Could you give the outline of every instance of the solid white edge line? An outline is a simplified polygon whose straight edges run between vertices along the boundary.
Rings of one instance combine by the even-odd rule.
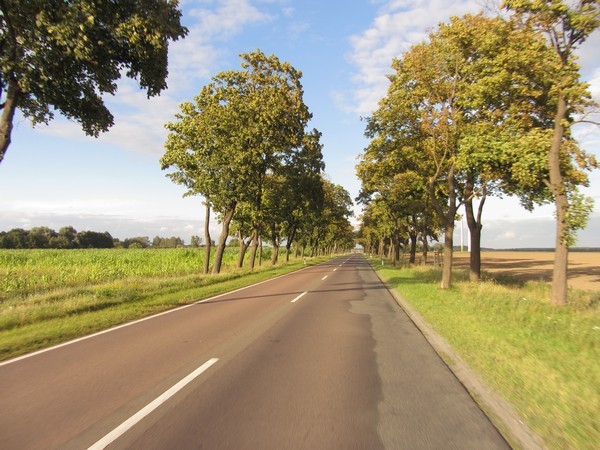
[[[159,313],[119,325],[88,335],[46,348],[29,353],[1,362],[0,367],[26,359],[54,350],[95,337],[130,326],[168,314],[172,313],[200,304],[211,301],[226,295],[231,294],[256,286],[270,282],[289,275],[303,271],[316,266],[308,266],[296,271],[290,272],[271,279],[269,279],[231,291],[227,292],[202,300],[175,308]]]
[[[103,449],[121,436],[157,408],[214,364],[218,361],[218,358],[212,358],[166,391],[158,397],[105,436],[88,448],[88,450],[98,450]]]
[[[291,303],[294,303],[301,299],[302,297],[308,293],[308,291],[306,291],[302,293],[292,300]]]

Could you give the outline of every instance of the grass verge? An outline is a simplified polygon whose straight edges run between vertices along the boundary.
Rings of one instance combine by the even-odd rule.
[[[480,283],[469,283],[466,271],[456,271],[454,286],[448,290],[438,289],[439,271],[431,268],[395,268],[387,266],[376,268],[381,277],[409,302],[481,377],[511,404],[532,429],[539,434],[549,449],[597,449],[600,441],[600,425],[598,413],[600,409],[600,293],[571,291],[569,305],[565,307],[554,307],[549,304],[549,288],[546,284],[529,282],[521,285],[505,278],[500,281],[490,278]]]
[[[293,262],[273,267],[264,267],[253,271],[232,269],[221,275],[176,275],[157,277],[142,277],[123,279],[91,285],[78,285],[0,301],[0,361],[12,358],[131,321],[256,283],[303,268],[303,262]],[[328,258],[307,259],[307,265],[318,264]]]

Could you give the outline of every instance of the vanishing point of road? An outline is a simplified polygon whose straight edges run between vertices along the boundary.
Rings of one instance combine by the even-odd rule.
[[[104,448],[171,449],[506,449],[506,442],[396,302],[361,254],[343,257],[237,291],[0,364],[0,449],[97,449]]]

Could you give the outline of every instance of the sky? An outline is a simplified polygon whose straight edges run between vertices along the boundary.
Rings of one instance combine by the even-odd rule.
[[[355,173],[357,157],[369,143],[364,136],[365,120],[377,107],[378,101],[386,95],[391,62],[416,43],[422,42],[440,22],[448,22],[448,18],[495,7],[494,0],[181,0],[182,22],[189,30],[188,37],[170,45],[168,89],[158,97],[148,99],[133,80],[123,79],[116,94],[105,101],[115,117],[115,126],[98,138],[87,137],[78,124],[57,115],[49,125],[33,126],[17,113],[10,147],[0,167],[0,230],[46,226],[55,229],[70,225],[79,230],[108,231],[112,236],[121,239],[137,236],[179,236],[189,243],[191,235],[203,235],[204,211],[201,197],[183,197],[185,189],[166,178],[159,163],[167,133],[163,124],[173,120],[180,103],[191,100],[220,71],[241,68],[239,54],[259,49],[290,63],[303,73],[304,100],[313,115],[310,125],[323,133],[325,171],[330,180],[343,186],[354,199],[361,188]],[[528,213],[514,198],[489,198],[484,208],[482,246],[492,248],[554,247],[553,207],[545,206]],[[600,102],[600,34],[597,30],[580,49],[581,75],[588,82],[595,100]],[[595,200],[595,208],[586,230],[579,233],[578,247],[600,247],[600,169],[590,173],[590,187],[583,192]],[[600,159],[600,126],[576,125],[574,132],[582,147]],[[456,244],[460,243],[460,223],[457,224]],[[216,221],[213,225],[213,238],[219,234]]]

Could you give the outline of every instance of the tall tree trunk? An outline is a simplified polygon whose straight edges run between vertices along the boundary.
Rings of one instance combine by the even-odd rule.
[[[278,261],[279,249],[279,238],[276,231],[276,224],[272,224],[271,227],[271,235],[273,246],[273,252],[271,262],[272,265],[276,265]]]
[[[476,282],[480,281],[481,275],[481,245],[482,217],[483,208],[487,196],[485,184],[482,189],[482,196],[478,206],[477,216],[476,218],[473,205],[474,195],[474,184],[472,180],[466,182],[466,198],[465,205],[466,217],[470,235],[470,268],[469,275],[470,281]]]
[[[230,224],[235,212],[236,203],[232,203],[234,204],[223,214],[223,219],[221,233],[219,237],[219,241],[217,247],[213,269],[212,273],[216,274],[220,273],[223,255],[226,247],[226,242],[229,234],[229,230]]]
[[[317,256],[319,252],[320,238],[318,235],[312,242],[310,245],[311,245],[311,252],[310,256],[311,258]]]
[[[285,259],[286,263],[289,262],[289,258],[291,251],[291,247],[294,241],[297,229],[298,228],[294,225],[292,230],[290,234],[289,232],[288,235],[286,245],[286,252]]]
[[[237,266],[238,268],[242,268],[244,260],[245,254],[249,246],[252,241],[252,236],[246,243],[244,239],[241,231],[238,231],[238,240],[240,244],[240,249],[238,257]]]
[[[569,227],[567,222],[568,202],[566,190],[560,168],[560,153],[562,141],[564,134],[564,127],[563,122],[567,116],[567,104],[563,93],[559,93],[557,110],[554,121],[554,130],[552,142],[549,154],[549,168],[551,189],[554,197],[556,212],[556,228],[555,249],[553,274],[551,300],[553,305],[565,305],[567,301],[568,244]]]
[[[448,222],[445,227],[445,235],[443,255],[442,270],[442,278],[440,286],[443,289],[447,289],[451,286],[452,278],[452,270],[453,246],[454,222]]]
[[[422,265],[426,265],[427,264],[428,254],[428,249],[427,234],[425,230],[422,235]]]
[[[395,228],[390,239],[391,243],[390,248],[390,254],[393,266],[396,267],[398,263],[400,252],[400,247],[399,243],[400,243],[399,231],[397,227],[397,220]]]
[[[409,264],[414,264],[416,259],[417,242],[418,238],[418,233],[417,220],[415,215],[410,216],[409,231],[410,251],[409,260]]]
[[[249,257],[249,265],[250,269],[254,269],[255,265],[256,255],[258,250],[259,240],[260,235],[259,230],[260,229],[258,224],[255,224],[254,228],[251,251]]]
[[[416,230],[413,229],[409,234],[410,244],[410,249],[409,264],[414,264],[416,259],[417,239],[417,235]]]
[[[470,238],[470,264],[469,277],[470,281],[475,282],[479,282],[481,278],[481,235],[482,225],[480,222],[476,222],[473,226],[473,231],[469,226]]]
[[[13,126],[14,115],[17,107],[20,94],[20,88],[17,82],[9,79],[8,84],[7,95],[0,119],[0,164],[3,160],[6,152],[11,142],[11,137]]]
[[[394,266],[396,266],[400,260],[400,254],[402,247],[400,244],[400,239],[398,239],[397,239],[395,244],[394,242],[394,257],[393,255],[394,262]]]
[[[203,273],[208,275],[210,268],[210,257],[212,245],[212,240],[210,234],[209,226],[210,220],[210,203],[208,199],[206,199],[205,218],[205,225],[204,229],[205,241],[205,252]]]
[[[440,285],[441,289],[447,289],[451,287],[452,277],[453,253],[453,242],[454,222],[457,210],[456,185],[454,164],[451,164],[448,171],[447,181],[448,189],[448,204],[446,212],[435,195],[435,184],[438,178],[432,177],[429,182],[430,197],[435,210],[445,230],[445,236],[442,267],[442,279]]]

